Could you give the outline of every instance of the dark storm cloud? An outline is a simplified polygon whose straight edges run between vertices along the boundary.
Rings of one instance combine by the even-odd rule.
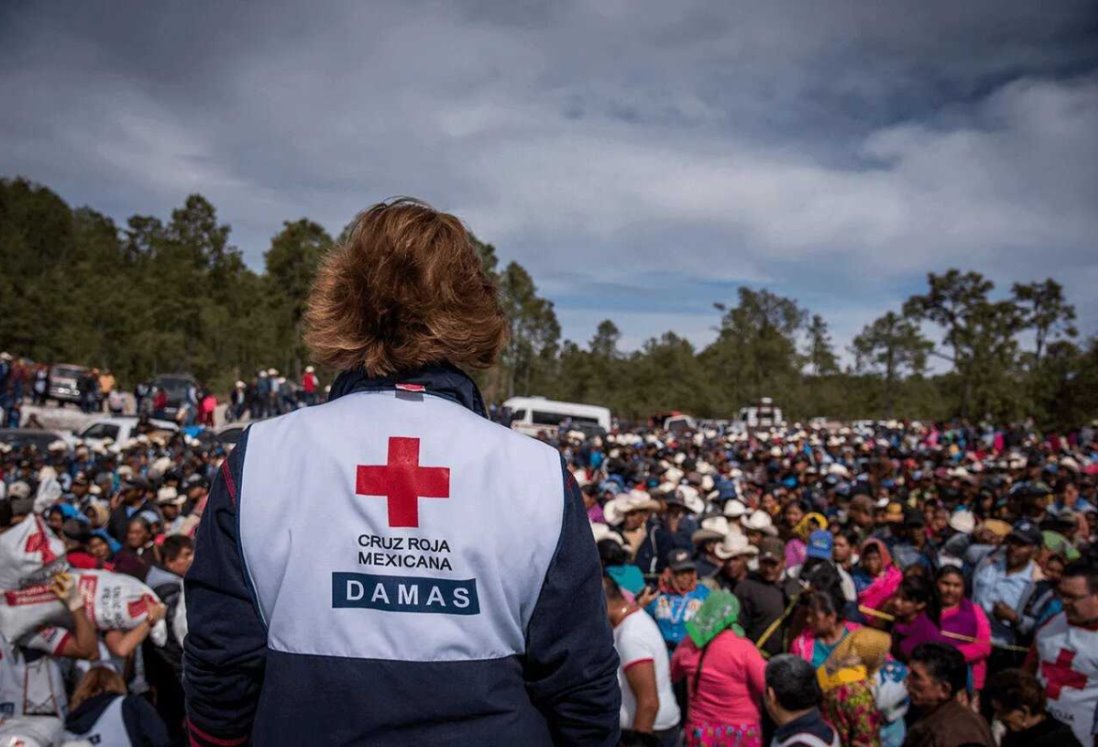
[[[522,262],[559,308],[567,335],[584,341],[601,317],[614,317],[631,345],[672,326],[701,342],[712,336],[713,300],[727,300],[738,283],[760,284],[797,297],[830,319],[840,341],[920,284],[926,271],[960,265],[988,272],[1002,285],[1052,274],[1067,283],[1088,331],[1098,328],[1098,306],[1088,293],[1098,276],[1094,237],[1098,228],[1098,26],[1093,2],[940,2],[702,3],[568,2],[367,3],[191,2],[5,3],[0,14],[0,174],[23,173],[120,219],[135,212],[164,214],[194,190],[211,197],[253,265],[282,221],[307,214],[337,232],[363,205],[394,194],[416,194],[459,214],[505,258]]]

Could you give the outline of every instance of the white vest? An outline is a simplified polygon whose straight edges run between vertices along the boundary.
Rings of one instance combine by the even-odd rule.
[[[428,394],[385,391],[350,393],[330,403],[252,425],[247,438],[238,506],[242,552],[268,633],[268,647],[283,653],[428,662],[494,659],[524,653],[525,633],[561,534],[564,503],[561,461],[553,448],[493,423],[451,401]]]
[[[90,729],[82,735],[66,731],[65,738],[69,740],[81,740],[92,745],[98,745],[104,747],[127,747],[132,744],[125,726],[122,709],[122,705],[125,696],[119,695],[110,702]]]
[[[1081,744],[1092,744],[1091,732],[1098,699],[1098,631],[1069,625],[1065,613],[1060,613],[1039,630],[1035,641],[1039,660],[1038,675],[1046,691],[1048,712],[1071,728]]]

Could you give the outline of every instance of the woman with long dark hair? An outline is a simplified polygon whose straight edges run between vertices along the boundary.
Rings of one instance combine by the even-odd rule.
[[[952,643],[941,634],[941,603],[937,587],[932,581],[920,574],[911,574],[904,578],[892,603],[896,620],[892,633],[893,641],[892,656],[906,663],[917,646],[923,643]]]
[[[849,622],[844,619],[842,599],[831,593],[823,591],[813,591],[808,597],[806,623],[804,629],[792,642],[790,652],[804,659],[817,668],[823,664],[838,644],[851,632],[861,627],[858,623]]]

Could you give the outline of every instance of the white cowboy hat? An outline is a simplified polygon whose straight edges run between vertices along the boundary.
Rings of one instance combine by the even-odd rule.
[[[725,502],[723,512],[725,516],[734,519],[739,519],[747,513],[747,507],[738,499],[732,498]]]
[[[180,505],[186,500],[181,501],[178,492],[175,487],[167,486],[159,489],[157,492],[156,504],[160,505],[165,504]]]
[[[960,510],[952,513],[949,520],[949,526],[956,531],[963,534],[970,534],[974,531],[976,523],[975,517],[972,512],[965,510]]]
[[[722,543],[715,548],[715,553],[718,558],[724,560],[743,555],[756,556],[760,550],[754,545],[750,544],[744,535],[736,533],[729,533],[725,537]]]
[[[605,504],[604,509],[604,514],[608,524],[615,526],[621,523],[624,519],[626,514],[640,510],[650,510],[654,511],[659,509],[659,503],[651,498],[646,492],[634,489],[628,493],[621,494]]]
[[[593,521],[590,525],[594,539],[596,543],[608,539],[614,541],[620,546],[624,547],[624,541],[618,533],[605,524]]]
[[[1074,473],[1078,473],[1080,470],[1079,463],[1071,457],[1065,457],[1059,460],[1059,466],[1064,468]]]
[[[695,545],[712,540],[723,540],[730,530],[728,520],[723,516],[713,516],[702,520],[700,528],[693,533],[691,539]]]
[[[706,507],[705,502],[697,489],[689,485],[681,485],[676,492],[683,502],[687,509],[696,514],[704,513]]]
[[[745,518],[741,518],[741,523],[747,531],[758,531],[769,536],[777,536],[778,532],[774,526],[771,516],[766,512],[761,510],[756,510]]]
[[[8,499],[25,499],[29,497],[31,492],[31,486],[26,482],[21,480],[12,483],[8,489]]]

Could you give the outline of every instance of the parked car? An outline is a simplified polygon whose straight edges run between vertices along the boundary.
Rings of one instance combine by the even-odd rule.
[[[167,394],[167,406],[157,414],[166,418],[175,418],[181,406],[186,400],[188,390],[191,386],[198,388],[197,379],[192,375],[184,373],[174,373],[172,374],[162,374],[153,378],[149,383],[153,389],[161,389]]]
[[[0,443],[9,447],[14,451],[18,451],[29,445],[39,452],[44,454],[52,444],[59,442],[65,445],[67,451],[68,444],[65,438],[57,432],[46,430],[22,428],[17,429],[3,428],[0,432]]]
[[[83,366],[72,364],[56,364],[50,367],[49,375],[48,398],[56,401],[62,405],[67,402],[79,404],[80,400],[79,382],[88,375],[89,369]]]
[[[115,443],[124,443],[137,435],[138,418],[129,416],[117,416],[96,420],[85,427],[76,437],[89,446],[103,445],[106,439],[110,439]],[[175,432],[179,431],[179,426],[171,421],[151,419],[150,423],[155,429]]]

